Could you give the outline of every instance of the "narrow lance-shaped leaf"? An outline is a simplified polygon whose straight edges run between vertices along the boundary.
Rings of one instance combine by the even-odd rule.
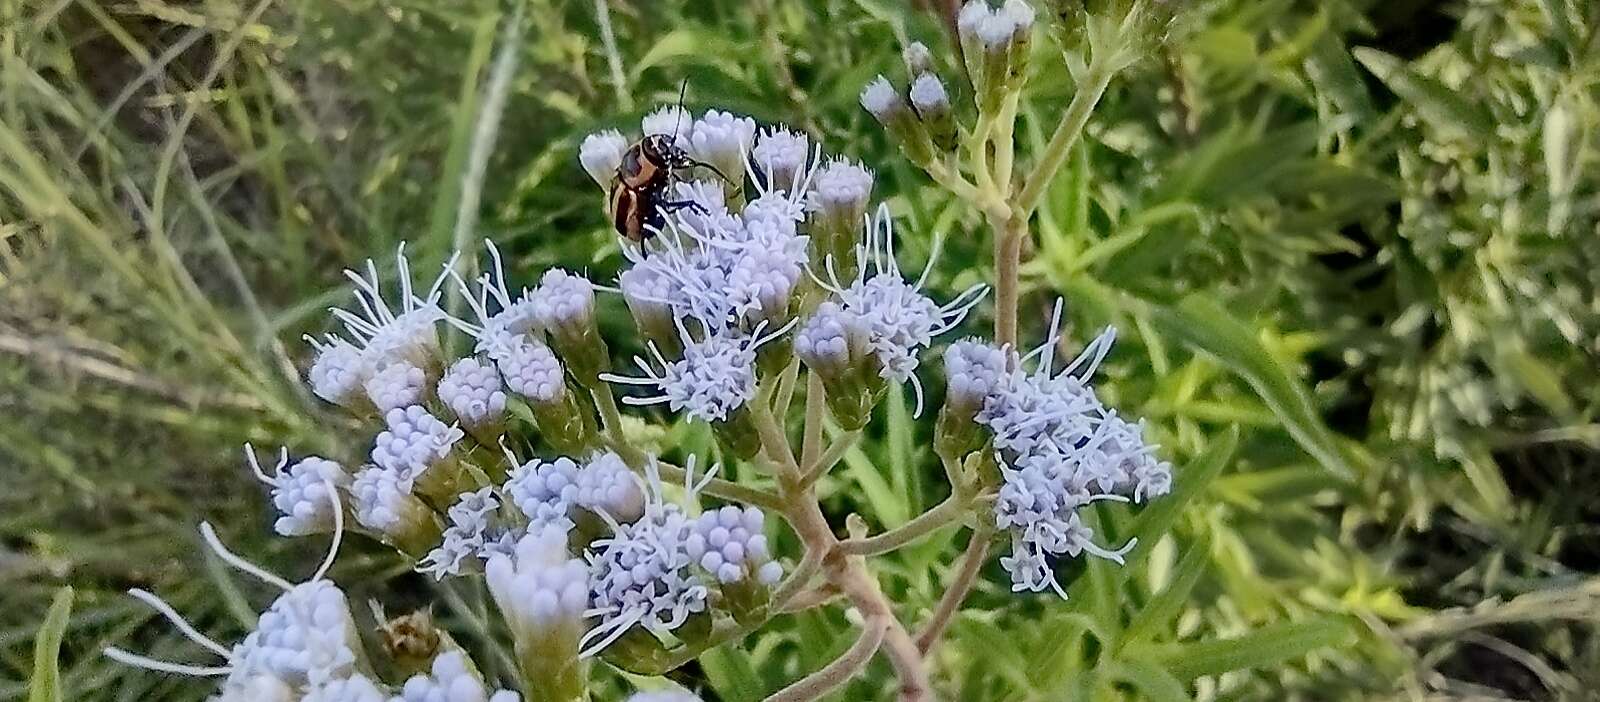
[[[1134,652],[1164,666],[1179,679],[1186,680],[1238,670],[1267,667],[1303,657],[1320,649],[1347,646],[1355,643],[1356,635],[1346,619],[1332,615],[1295,622],[1286,622],[1258,628],[1236,638],[1136,648]]]
[[[1325,468],[1342,478],[1351,479],[1354,473],[1334,435],[1322,421],[1308,389],[1268,352],[1248,325],[1234,317],[1216,300],[1204,293],[1193,293],[1172,307],[1153,307],[1153,321],[1166,332],[1183,339],[1196,348],[1216,358],[1245,380],[1282,421],[1292,437]]]
[[[63,587],[56,595],[35,640],[33,672],[29,685],[28,702],[61,702],[63,698],[60,676],[59,659],[60,648],[67,626],[75,594],[71,587]]]
[[[1398,58],[1384,52],[1364,47],[1356,47],[1352,52],[1358,61],[1415,109],[1420,117],[1435,129],[1463,138],[1490,140],[1494,134],[1493,120],[1481,106],[1466,99],[1459,93],[1434,79],[1414,72]]]

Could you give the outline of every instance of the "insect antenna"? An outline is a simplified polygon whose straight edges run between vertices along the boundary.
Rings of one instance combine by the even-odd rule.
[[[680,93],[677,101],[675,113],[675,123],[671,143],[675,147],[685,112],[684,107],[688,79],[686,76],[680,84]]]

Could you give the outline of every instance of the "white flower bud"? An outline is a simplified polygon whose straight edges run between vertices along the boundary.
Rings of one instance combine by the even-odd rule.
[[[374,532],[387,542],[415,556],[421,556],[436,542],[441,528],[434,512],[413,493],[413,484],[389,470],[373,466],[369,466],[355,475],[350,488],[353,506],[358,523]]]
[[[509,554],[495,554],[484,567],[487,586],[513,637],[522,681],[522,691],[530,701],[586,699],[582,658],[593,651],[584,652],[586,617],[592,611],[591,570],[584,560],[571,557],[567,551],[568,531],[555,525],[527,532]],[[502,702],[501,696],[490,702]]]
[[[929,48],[918,40],[907,46],[903,51],[902,55],[910,75],[918,76],[934,71],[934,57]]]
[[[552,524],[566,530],[572,527],[572,510],[577,506],[579,490],[578,481],[579,467],[569,458],[561,457],[551,461],[534,459],[520,465],[512,470],[504,486],[506,493],[529,521],[531,532]]]
[[[864,88],[860,97],[860,103],[865,109],[881,122],[887,124],[891,117],[904,109],[905,104],[896,88],[890,83],[886,77],[879,75]]]
[[[497,424],[503,417],[506,409],[507,395],[495,368],[469,356],[459,360],[450,367],[438,383],[437,394],[441,402],[447,406],[464,426],[474,428]]]
[[[562,401],[567,392],[563,367],[552,351],[543,343],[523,336],[522,341],[495,363],[510,390],[538,404],[550,404]]]
[[[674,143],[676,147],[687,151],[691,146],[695,123],[693,116],[685,109],[676,105],[668,105],[660,108],[644,117],[642,121],[642,134],[646,136],[655,135],[675,136]]]
[[[301,702],[390,702],[390,696],[373,681],[362,675],[357,674],[352,677],[332,680],[309,689],[301,699]]]
[[[514,702],[520,698],[516,693],[497,691],[491,696],[483,679],[461,650],[448,650],[435,657],[427,674],[416,674],[406,681],[398,697],[393,698],[392,702]]]
[[[900,146],[908,159],[918,164],[929,164],[933,157],[932,142],[927,130],[911,111],[899,91],[884,76],[879,75],[863,89],[860,99],[862,105],[889,133]]]
[[[686,543],[686,552],[691,558],[721,583],[728,584],[748,579],[754,579],[768,587],[775,585],[782,575],[782,567],[772,559],[764,532],[764,514],[757,508],[728,505],[716,510],[703,513],[695,520]]]
[[[404,479],[417,480],[432,468],[448,459],[454,445],[465,435],[459,428],[447,425],[430,414],[420,405],[389,410],[385,415],[386,429],[376,438],[371,454],[372,461],[379,466],[392,471]]]
[[[806,170],[811,158],[810,139],[804,133],[781,128],[762,131],[751,153],[751,160],[764,176],[766,187],[773,190],[792,191],[801,185],[801,176]]]
[[[548,330],[563,326],[592,324],[594,300],[593,285],[587,279],[560,269],[550,269],[542,276],[540,284],[531,297],[534,319],[540,327]]]
[[[603,188],[609,188],[621,163],[629,144],[624,136],[616,130],[607,130],[586,136],[580,146],[579,159],[584,170]]]
[[[594,456],[576,473],[575,505],[605,515],[617,522],[630,522],[636,520],[644,513],[645,497],[638,478],[617,454],[608,451]]]
[[[252,447],[246,444],[246,457],[258,479],[271,487],[272,502],[280,514],[274,525],[275,531],[282,536],[301,536],[334,531],[336,524],[334,512],[338,508],[337,495],[330,493],[330,488],[335,490],[348,487],[352,477],[336,462],[314,456],[309,456],[289,466],[286,449],[280,453],[280,459],[271,475],[262,470]]]
[[[745,156],[750,153],[755,140],[756,124],[753,119],[711,109],[694,124],[690,153],[696,159],[713,165],[725,176],[734,180],[734,186],[742,183]]]
[[[368,398],[380,412],[422,403],[426,399],[428,379],[424,370],[402,360],[388,364],[374,374],[364,385]]]
[[[873,173],[858,162],[843,158],[834,158],[828,160],[817,173],[813,181],[808,204],[810,210],[820,213],[829,220],[848,222],[852,232],[858,227],[866,211],[874,180]]]
[[[917,110],[920,115],[935,114],[949,110],[949,99],[943,84],[937,76],[932,74],[924,74],[916,79],[912,85],[909,93],[912,104]]]
[[[317,353],[307,376],[313,392],[321,399],[348,409],[359,409],[365,406],[364,384],[376,371],[373,362],[364,350],[339,337],[329,334],[322,340],[304,337]]]

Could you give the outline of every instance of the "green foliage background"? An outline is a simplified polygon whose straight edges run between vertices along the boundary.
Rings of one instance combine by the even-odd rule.
[[[1040,212],[1040,233],[1025,261],[1024,337],[1038,338],[1055,295],[1065,295],[1076,340],[1110,322],[1123,332],[1101,383],[1108,401],[1148,420],[1192,497],[1181,511],[1101,514],[1105,530],[1127,535],[1169,519],[1174,532],[1121,571],[1093,563],[1074,580],[1072,600],[1016,596],[990,571],[933,665],[950,699],[1178,698],[1577,697],[1600,686],[1600,492],[1600,194],[1597,158],[1600,5],[1584,0],[1417,2],[1212,0],[1186,3],[1161,45],[1114,84]],[[471,152],[487,71],[511,6],[490,0],[124,2],[0,0],[0,667],[0,699],[77,700],[202,699],[206,686],[117,668],[96,653],[115,641],[181,658],[182,644],[122,590],[157,590],[224,641],[238,637],[266,595],[201,554],[193,523],[211,518],[240,550],[285,573],[301,574],[320,545],[271,539],[261,491],[241,465],[242,441],[352,455],[349,428],[310,399],[297,381],[307,356],[299,335],[323,330],[325,306],[343,300],[340,268],[406,241],[429,269],[451,249],[489,235],[510,251],[523,278],[553,264],[610,274],[621,262],[596,189],[576,165],[576,141],[599,127],[628,127],[690,79],[690,107],[718,106],[796,125],[875,168],[920,257],[937,235],[949,242],[935,281],[947,290],[989,276],[982,222],[904,163],[855,98],[873,74],[901,72],[897,48],[916,38],[937,49],[947,78],[958,70],[937,8],[896,0],[525,1],[525,29],[495,148],[479,163]],[[830,517],[858,510],[893,525],[938,502],[936,468],[901,403],[892,402],[867,443],[822,487]],[[772,634],[713,651],[695,669],[724,700],[747,700],[829,660],[851,637],[843,617],[810,614],[781,620]],[[378,547],[352,548],[334,574],[358,602],[382,592],[391,611],[437,600],[464,637],[486,634],[480,592],[431,589]],[[1019,135],[1036,149],[1074,89],[1059,56],[1077,37],[1038,41]],[[901,554],[880,573],[907,613],[930,608],[960,537],[948,533]],[[880,662],[841,699],[877,698],[889,675]],[[619,355],[631,350],[620,304],[603,323]],[[710,437],[682,428],[664,439],[692,448]],[[616,46],[608,52],[596,8],[607,8]]]

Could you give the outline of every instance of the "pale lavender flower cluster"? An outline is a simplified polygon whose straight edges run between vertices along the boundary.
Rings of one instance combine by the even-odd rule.
[[[864,429],[888,388],[909,383],[922,412],[921,356],[986,298],[987,286],[975,283],[941,304],[928,291],[939,242],[914,280],[899,268],[893,219],[886,204],[869,214],[874,174],[860,163],[823,153],[802,131],[713,110],[698,117],[672,106],[645,117],[642,133],[668,136],[693,164],[667,182],[661,227],[641,243],[622,243],[627,264],[611,288],[564,269],[544,270],[533,289],[510,286],[500,249],[487,242],[488,267],[469,282],[450,258],[425,294],[415,294],[403,245],[396,255],[397,295],[385,296],[373,261],[353,280],[357,311],[333,310],[344,333],[312,340],[311,389],[368,429],[367,463],[353,470],[319,455],[292,461],[284,449],[269,474],[247,445],[248,463],[270,492],[281,536],[333,533],[334,545],[315,577],[291,584],[227,553],[207,526],[205,536],[223,559],[285,590],[240,644],[227,648],[201,635],[156,596],[135,591],[193,640],[227,660],[216,668],[174,664],[112,649],[108,655],[150,669],[226,678],[216,699],[348,702],[518,702],[518,693],[492,690],[464,653],[446,646],[406,668],[411,678],[381,678],[367,659],[342,590],[325,578],[347,523],[407,555],[416,570],[436,578],[482,577],[512,637],[519,676],[543,687],[522,692],[540,699],[581,699],[583,662],[596,655],[621,660],[709,642],[711,634],[783,611],[774,596],[785,571],[768,541],[767,511],[731,503],[699,511],[702,492],[740,497],[793,521],[788,491],[827,472],[827,460],[789,456],[784,490],[757,489],[696,473],[692,455],[681,469],[660,462],[619,409],[613,386],[645,386],[650,394],[623,394],[621,405],[655,405],[711,425],[725,455],[779,471],[784,413],[801,367],[822,387],[820,408],[848,433]],[[1052,367],[1056,326],[1045,344],[1026,357],[976,338],[956,342],[943,352],[947,392],[934,438],[939,455],[958,467],[973,451],[993,452],[992,474],[958,486],[1012,542],[1002,562],[1017,590],[1062,589],[1052,570],[1056,559],[1087,553],[1118,560],[1126,550],[1098,546],[1076,510],[1095,500],[1143,501],[1171,490],[1170,466],[1156,458],[1140,423],[1128,423],[1096,398],[1087,381],[1111,346],[1109,331],[1059,374]],[[908,108],[887,81],[868,87],[863,104],[929,122],[949,105],[926,48],[906,53],[917,79]],[[644,340],[635,375],[615,374],[596,317],[605,293],[618,293]],[[609,130],[584,139],[578,160],[598,184],[609,187],[630,146],[623,134]],[[1010,4],[969,22],[971,32],[1024,31],[1032,20]],[[449,358],[440,325],[472,339],[465,357]],[[466,318],[451,316],[441,304],[446,280],[454,280]],[[687,693],[640,693],[634,700],[693,700]],[[828,590],[814,586],[806,595],[820,601]],[[683,495],[660,478],[670,470]]]
[[[1154,447],[1143,440],[1142,424],[1129,424],[1097,398],[1088,381],[1110,350],[1116,334],[1109,328],[1090,342],[1079,357],[1058,372],[1052,367],[1062,309],[1058,302],[1049,338],[1033,352],[1022,358],[1006,351],[968,341],[948,355],[947,368],[956,396],[967,402],[982,396],[982,406],[974,419],[990,431],[1002,480],[995,508],[995,525],[1011,535],[1012,553],[1000,560],[1018,590],[1040,591],[1050,587],[1065,596],[1051,568],[1055,559],[1086,553],[1120,562],[1134,542],[1112,550],[1093,543],[1093,531],[1083,524],[1076,510],[1096,500],[1143,501],[1170,492],[1172,466],[1155,458]],[[1037,356],[1037,364],[1031,372],[1022,367]]]

